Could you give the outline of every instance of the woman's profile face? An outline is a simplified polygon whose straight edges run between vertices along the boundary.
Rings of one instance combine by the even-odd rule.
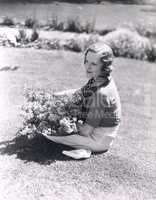
[[[99,55],[93,52],[89,51],[86,56],[84,63],[85,68],[87,77],[87,78],[91,79],[89,78],[95,78],[99,76],[101,72],[101,68],[103,64],[100,60],[100,59]]]

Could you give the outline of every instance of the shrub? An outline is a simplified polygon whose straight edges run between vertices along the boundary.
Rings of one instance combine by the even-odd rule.
[[[87,21],[83,28],[84,32],[89,33],[91,33],[95,31],[95,20],[94,20],[91,22]]]
[[[104,42],[108,43],[110,45],[114,52],[115,56],[119,56],[138,59],[144,60],[148,60],[150,55],[152,51],[152,46],[149,39],[141,36],[136,32],[131,31],[127,29],[119,29],[115,31],[106,35],[104,38]]]
[[[156,27],[155,23],[152,23],[147,25],[143,24],[136,24],[136,26],[135,27],[137,32],[141,35],[149,38],[155,36],[156,38]]]
[[[84,47],[83,51],[85,51],[90,45],[99,41],[100,41],[100,37],[97,35],[91,35],[88,37],[89,38],[84,41]]]
[[[65,31],[73,32],[82,33],[84,30],[84,28],[81,24],[78,18],[72,19],[73,18],[69,18],[67,21],[67,24],[64,30]]]
[[[72,39],[66,40],[65,45],[64,43],[64,48],[67,50],[69,50],[77,52],[81,52],[83,50],[83,46],[80,45],[82,44],[77,41],[79,40],[75,40],[73,37]]]
[[[97,31],[99,35],[103,36],[107,34],[116,30],[115,28],[106,28],[108,27],[105,28],[101,30]]]
[[[65,27],[64,22],[59,22],[56,28],[56,30],[63,31],[64,29],[64,25]]]
[[[37,21],[35,18],[30,18],[32,17],[28,18],[25,20],[25,21],[24,25],[29,28],[32,28],[37,25],[38,22]]]
[[[23,126],[17,134],[29,136],[28,137],[28,138],[32,138],[41,133],[58,135],[67,134],[71,134],[72,132],[77,133],[78,131],[77,127],[77,123],[82,123],[82,121],[79,116],[80,116],[79,107],[78,105],[81,101],[81,96],[77,95],[67,96],[69,95],[61,95],[57,96],[53,93],[43,92],[45,91],[35,92],[32,91],[27,93],[26,98],[27,96],[27,103],[21,107],[23,111],[22,115],[24,119]]]
[[[48,20],[47,25],[48,27],[49,25],[50,30],[52,28],[53,29],[57,29],[58,23],[58,19],[55,15],[55,17],[52,17],[52,18]]]
[[[2,23],[0,24],[8,26],[13,26],[15,24],[13,19],[10,17],[6,16],[5,18],[4,16]]]
[[[78,17],[76,18],[68,18],[68,20],[66,21],[59,21],[57,16],[52,17],[50,20],[49,19],[46,25],[48,28],[49,29],[64,31],[69,32],[73,32],[80,33],[84,32],[89,33],[94,32],[94,30],[95,22],[93,21],[91,22],[87,21],[84,25],[81,23],[79,18]]]
[[[16,41],[19,43],[25,44],[28,43],[28,36],[26,30],[23,28],[18,30],[18,35],[16,37]]]
[[[130,30],[133,31],[137,31],[138,33],[139,34],[146,37],[156,36],[156,25],[153,23],[146,24],[144,23],[135,23],[137,24],[131,23],[125,23],[127,24],[123,24],[122,23],[121,28],[125,28]]]
[[[70,32],[80,33],[84,32],[89,34],[90,33],[99,33],[100,35],[104,35],[114,30],[115,29],[106,28],[102,30],[95,30],[95,21],[97,20],[93,19],[92,21],[87,21],[84,23],[82,23],[78,17],[74,18],[68,18],[67,21],[59,21],[57,16],[54,16],[50,19],[48,19],[47,23],[44,25],[40,23],[40,27],[42,27],[46,29],[47,30],[57,30],[61,31]]]
[[[47,27],[48,25],[49,29],[58,30],[63,31],[64,29],[65,22],[64,24],[64,22],[60,22],[58,21],[58,17],[56,16],[54,16],[50,19],[49,19],[46,25]]]
[[[33,28],[32,31],[31,35],[30,36],[29,41],[32,42],[36,41],[39,37],[39,34],[37,30],[35,29],[37,28]]]
[[[50,48],[54,49],[58,49],[56,50],[63,48],[63,44],[61,48],[61,42],[57,39],[52,39],[54,40],[50,41]]]
[[[33,28],[31,32],[31,33],[28,34],[27,30],[25,28],[21,28],[18,30],[18,34],[15,36],[16,38],[17,43],[24,45],[22,44],[26,44],[25,45],[31,42],[32,42],[36,41],[39,37],[39,34],[36,29],[37,28]]]
[[[148,59],[148,60],[152,62],[156,61],[156,44],[152,45],[152,50],[151,51],[147,51]]]

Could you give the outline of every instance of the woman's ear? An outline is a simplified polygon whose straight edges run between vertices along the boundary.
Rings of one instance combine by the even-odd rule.
[[[101,59],[100,59],[102,63],[106,66],[107,66],[111,65],[113,60],[112,59],[108,59],[108,57],[106,56],[102,56]]]

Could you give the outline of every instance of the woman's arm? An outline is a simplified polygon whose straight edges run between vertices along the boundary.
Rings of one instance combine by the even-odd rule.
[[[94,127],[88,126],[90,125],[84,124],[80,129],[80,130],[79,134],[68,135],[64,136],[53,136],[47,135],[43,133],[41,134],[43,135],[50,140],[54,142],[70,146],[71,147],[77,149],[88,149],[94,152],[105,151],[106,149],[101,142],[102,141],[99,141],[95,138],[91,137],[91,136],[93,133]]]
[[[45,137],[54,142],[70,146],[76,149],[88,149],[94,152],[100,152],[108,150],[112,143],[116,135],[118,130],[118,126],[116,127],[106,127],[104,128],[100,127],[98,128],[90,127],[91,132],[87,131],[85,131],[85,127],[86,129],[88,125],[86,125],[82,128],[84,128],[81,132],[80,130],[80,134],[69,135],[65,136],[51,136],[43,134]]]
[[[78,89],[70,89],[57,92],[54,93],[54,94],[59,96],[60,95],[71,95],[75,93],[81,89],[76,88]]]

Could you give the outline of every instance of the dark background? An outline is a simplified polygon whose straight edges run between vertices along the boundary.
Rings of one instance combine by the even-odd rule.
[[[133,4],[147,4],[145,3],[149,4],[149,2],[152,3],[154,3],[154,0],[151,2],[147,0],[56,0],[58,1],[54,0],[0,0],[0,2],[6,3],[10,2],[9,3],[19,2],[23,3],[21,2],[25,3],[28,2],[39,3],[43,3],[58,2],[62,2],[77,3],[103,3],[107,2],[116,3]]]

